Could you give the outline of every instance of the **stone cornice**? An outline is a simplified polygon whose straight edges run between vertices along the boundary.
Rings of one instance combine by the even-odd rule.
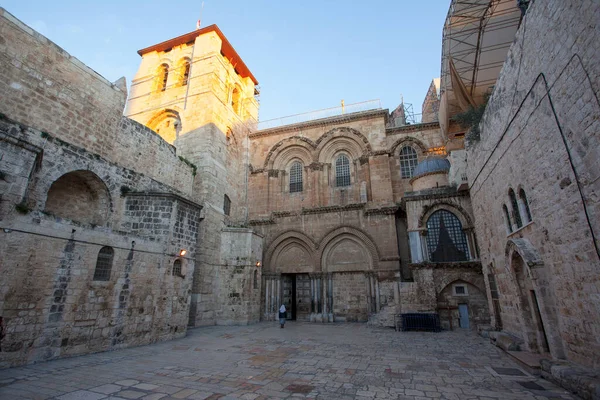
[[[423,123],[411,125],[408,125],[397,127],[386,128],[386,134],[387,136],[405,133],[418,131],[422,130],[440,128],[439,122],[431,122],[429,123]]]
[[[394,205],[392,206],[385,206],[374,208],[370,208],[365,210],[365,215],[375,215],[373,214],[390,215],[394,214],[398,211],[399,207],[398,205]]]
[[[271,218],[267,219],[260,219],[250,220],[248,221],[248,225],[252,226],[267,225],[275,224],[275,221]]]
[[[379,116],[386,118],[388,117],[388,109],[377,109],[375,110],[364,111],[325,118],[292,124],[274,128],[270,128],[258,131],[249,135],[250,140],[254,139],[283,133],[300,129],[305,129],[317,127],[350,122],[361,119]]]
[[[123,193],[123,197],[163,197],[170,198],[174,200],[178,201],[195,208],[202,210],[203,206],[185,198],[177,194],[168,192],[128,192],[124,194]]]
[[[343,206],[336,205],[334,206],[329,206],[310,208],[303,208],[301,212],[302,215],[315,214],[328,213],[333,212],[346,211],[362,209],[365,207],[365,203],[353,203],[355,204],[350,204]]]
[[[415,194],[413,195],[409,193],[419,193],[417,192],[407,192],[402,198],[402,203],[405,203],[411,201],[429,200],[446,198],[459,197],[469,197],[469,190],[459,191],[455,190],[451,192],[432,192],[420,194]]]
[[[456,262],[431,262],[413,263],[409,264],[409,268],[413,270],[420,269],[470,269],[476,271],[474,272],[482,273],[482,266],[480,261],[458,261]]]

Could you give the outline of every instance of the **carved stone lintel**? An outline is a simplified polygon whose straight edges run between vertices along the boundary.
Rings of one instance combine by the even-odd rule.
[[[273,170],[268,170],[268,176],[269,178],[274,177],[278,177],[279,175],[280,170],[279,172],[279,170],[275,170],[271,169]]]

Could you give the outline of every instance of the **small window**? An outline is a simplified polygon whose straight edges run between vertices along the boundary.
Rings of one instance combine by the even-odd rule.
[[[512,228],[510,216],[508,209],[506,205],[503,205],[503,209],[505,220],[507,227],[507,233],[511,233],[512,232]]]
[[[519,209],[518,204],[515,193],[512,188],[509,190],[509,194],[513,215],[513,217],[517,228],[521,228],[523,225]]]
[[[403,179],[412,178],[414,169],[418,163],[417,152],[410,146],[406,146],[401,149],[399,155],[401,172],[401,176]]]
[[[177,259],[178,260],[175,260],[173,264],[172,275],[182,277],[182,264],[181,260]]]
[[[158,80],[159,78],[158,86],[158,90],[161,91],[165,91],[167,87],[167,84],[169,72],[169,66],[166,64],[162,64],[159,68],[159,73]]]
[[[303,179],[302,164],[296,160],[291,166],[289,175],[290,177],[290,185],[289,189],[290,193],[303,192]]]
[[[255,270],[254,272],[253,287],[255,290],[258,289],[258,271]]]
[[[183,67],[182,85],[186,85],[188,84],[190,69],[190,62],[188,61],[186,61]]]
[[[231,105],[233,109],[233,110],[237,115],[241,115],[241,90],[236,86],[233,90],[231,98]]]
[[[336,187],[341,187],[350,186],[351,182],[350,177],[350,163],[348,157],[343,154],[338,156],[336,160],[335,166],[336,170]]]
[[[231,207],[231,202],[230,198],[226,195],[224,195],[224,203],[223,208],[224,214],[229,216],[230,215]]]
[[[101,248],[98,254],[96,266],[93,279],[95,281],[106,281],[110,280],[110,276],[111,272],[114,253],[114,250],[110,247],[106,246]]]
[[[526,220],[526,224],[532,221],[532,217],[530,209],[526,195],[524,189],[521,188],[519,191],[519,199],[522,203],[524,208]]]
[[[464,296],[468,295],[466,286],[464,285],[455,285],[454,288],[454,295],[459,296]]]

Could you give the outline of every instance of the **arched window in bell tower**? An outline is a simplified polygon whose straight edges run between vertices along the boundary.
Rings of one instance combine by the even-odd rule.
[[[157,89],[159,91],[165,91],[167,86],[167,82],[169,73],[169,68],[168,64],[164,63],[163,62],[158,69],[157,84],[158,82]]]
[[[185,58],[180,61],[178,70],[179,76],[179,84],[180,86],[184,86],[188,84],[190,71],[190,60],[187,58]]]
[[[241,116],[241,92],[240,88],[236,85],[233,90],[231,98],[231,105],[233,109],[233,110],[236,114]]]

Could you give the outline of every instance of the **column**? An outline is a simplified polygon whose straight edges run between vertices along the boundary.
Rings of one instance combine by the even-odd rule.
[[[275,312],[278,312],[279,308],[282,304],[282,292],[281,275],[279,275],[276,279],[276,308]]]
[[[373,312],[371,304],[371,286],[370,273],[365,271],[366,294],[367,298],[367,309],[369,315]]]
[[[269,287],[268,285],[269,281],[267,276],[263,276],[263,286],[265,289],[265,318],[268,318],[269,310]]]
[[[371,308],[373,313],[377,312],[375,298],[376,300],[375,280],[372,272],[370,273],[369,274],[369,279],[371,288],[370,293],[371,297],[370,298]]]
[[[378,276],[375,272],[374,277],[375,284],[376,304],[376,311],[379,312],[380,310],[380,292],[378,280]]]
[[[330,315],[329,322],[334,322],[334,306],[333,302],[334,298],[333,291],[333,275],[332,273],[328,273],[328,283],[329,303],[329,313]]]
[[[326,276],[327,275],[323,274],[321,279],[322,283],[322,302],[323,316],[325,320],[328,313],[327,294],[327,283]]]

